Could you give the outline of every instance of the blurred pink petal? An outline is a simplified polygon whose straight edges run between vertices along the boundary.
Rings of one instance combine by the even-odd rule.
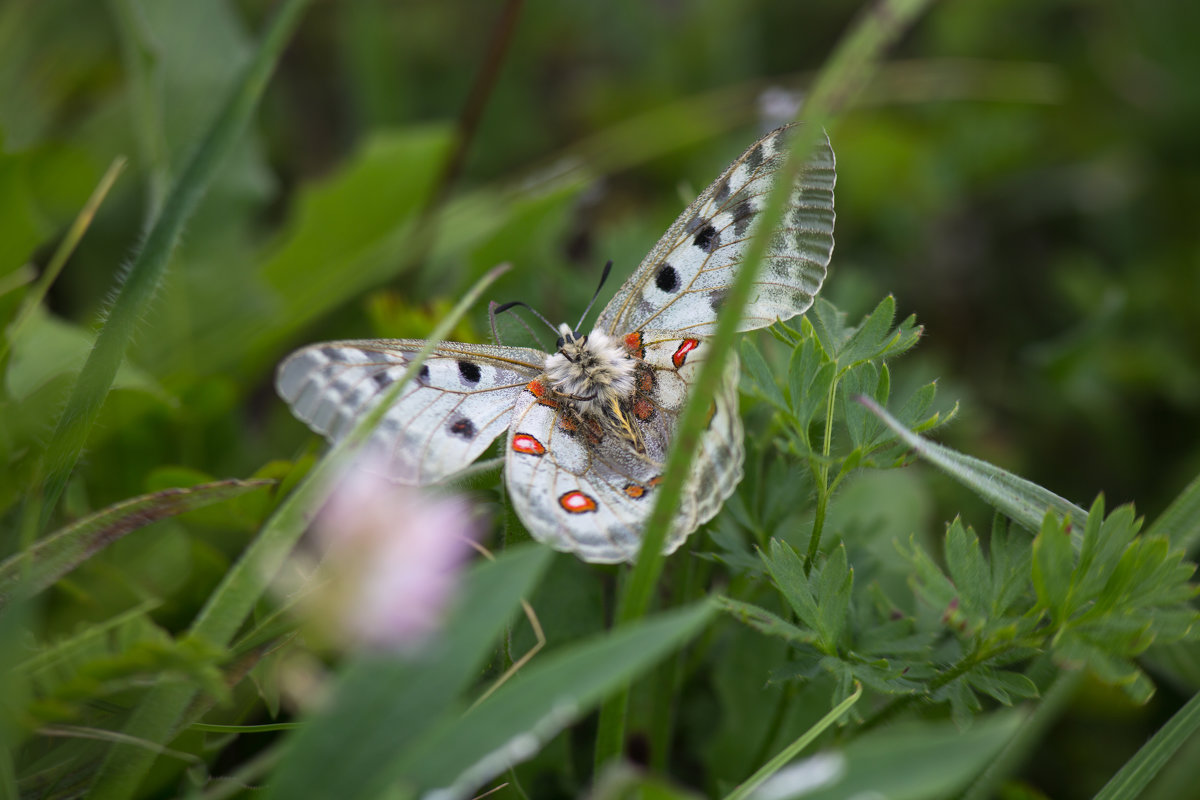
[[[370,462],[357,464],[345,472],[314,525],[315,535],[324,552],[324,568],[331,580],[330,596],[322,596],[323,614],[340,640],[377,647],[411,649],[421,646],[440,627],[462,567],[472,550],[471,543],[479,537],[479,527],[465,499],[441,496],[387,481]]]

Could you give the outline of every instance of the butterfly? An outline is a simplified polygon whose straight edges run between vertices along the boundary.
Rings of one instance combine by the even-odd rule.
[[[590,334],[561,324],[555,352],[498,345],[440,342],[374,431],[370,443],[392,479],[413,485],[434,483],[471,464],[506,430],[504,480],[511,504],[534,539],[590,562],[611,563],[635,560],[674,431],[699,365],[705,360],[717,317],[785,155],[789,126],[770,132],[747,149],[676,220],[598,316]],[[794,182],[782,224],[774,231],[738,330],[747,331],[790,318],[809,309],[825,278],[833,247],[835,156],[824,136]],[[343,437],[401,375],[425,341],[381,339],[321,343],[299,349],[279,365],[276,388],[298,418],[334,442]],[[737,357],[730,357],[663,550],[673,553],[698,526],[714,516],[742,478],[743,432],[737,406]]]

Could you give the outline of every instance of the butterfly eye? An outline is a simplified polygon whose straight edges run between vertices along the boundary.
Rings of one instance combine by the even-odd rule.
[[[564,337],[558,337],[556,344],[556,349],[561,350],[565,343]]]

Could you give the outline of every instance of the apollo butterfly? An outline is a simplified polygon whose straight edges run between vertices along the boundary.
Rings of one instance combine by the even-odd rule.
[[[506,429],[505,482],[513,507],[534,538],[590,562],[614,563],[635,559],[677,421],[699,364],[703,362],[718,313],[784,158],[787,127],[772,131],[750,147],[682,213],[602,311],[591,334],[561,324],[556,352],[495,345],[441,343],[376,428],[370,441],[394,480],[416,484],[433,483],[471,464]],[[774,231],[739,328],[746,332],[807,311],[824,280],[833,249],[835,157],[825,137],[794,182],[782,224]],[[275,386],[297,417],[331,440],[339,440],[403,373],[423,340],[362,340],[321,343],[297,350],[280,365]],[[737,409],[737,363],[734,357],[727,367],[665,545],[666,554],[675,551],[696,527],[713,517],[742,477],[743,433]]]

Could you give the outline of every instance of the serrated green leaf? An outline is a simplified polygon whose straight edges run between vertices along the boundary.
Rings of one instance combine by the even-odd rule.
[[[1055,621],[1062,622],[1067,614],[1067,602],[1071,587],[1071,577],[1074,564],[1073,552],[1068,534],[1052,512],[1046,512],[1041,530],[1033,542],[1033,557],[1032,572],[1034,586],[1040,605],[1049,611]]]
[[[823,356],[815,338],[809,336],[793,352],[789,361],[788,384],[792,412],[799,426],[804,430],[810,424],[828,393],[828,387],[834,376],[834,367]]]
[[[992,616],[999,617],[1007,614],[1019,598],[1024,594],[1031,568],[1032,544],[1028,537],[1013,534],[1004,517],[997,513],[989,544],[992,576],[991,581],[993,592],[990,609]]]
[[[719,607],[741,622],[766,635],[784,639],[795,644],[810,644],[816,641],[817,637],[813,631],[800,628],[794,625],[768,610],[752,604],[742,602],[725,597],[717,597],[716,601]]]
[[[821,615],[814,597],[809,577],[805,573],[802,559],[790,545],[777,539],[772,539],[769,546],[769,554],[760,554],[775,583],[802,623],[814,631],[822,640],[826,639],[821,627]]]
[[[849,338],[850,332],[846,323],[846,315],[825,299],[819,296],[805,318],[811,326],[816,337],[829,359],[836,360],[840,357],[844,343]]]
[[[789,407],[777,382],[773,372],[760,351],[749,338],[743,340],[741,348],[742,362],[746,370],[759,394],[778,410],[788,411]]]
[[[842,412],[851,442],[855,448],[866,448],[875,440],[884,429],[882,423],[863,406],[853,399],[860,395],[865,394],[875,397],[880,393],[880,384],[887,381],[873,362],[865,362],[850,369],[843,377],[839,387],[839,393],[842,397]]]
[[[977,623],[981,623],[989,608],[992,597],[991,573],[982,553],[978,538],[970,528],[964,529],[959,518],[955,518],[945,534],[945,559],[950,578],[958,590],[964,609]]]
[[[915,587],[919,596],[940,613],[945,613],[956,601],[959,591],[928,555],[916,542],[915,537],[911,537],[908,549],[901,548],[901,552],[906,558],[915,570]]]
[[[853,583],[853,571],[849,568],[846,551],[843,544],[839,543],[823,564],[817,587],[818,594],[817,601],[821,632],[827,652],[836,654],[842,633],[845,628],[850,602]]]
[[[844,368],[874,359],[880,359],[889,339],[889,330],[895,315],[895,299],[889,295],[882,299],[861,324],[854,330],[838,355],[839,365]]]

